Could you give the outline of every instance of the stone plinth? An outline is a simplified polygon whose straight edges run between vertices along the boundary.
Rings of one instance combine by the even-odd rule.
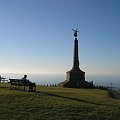
[[[78,71],[71,70],[67,72],[67,77],[65,81],[59,84],[59,86],[63,87],[74,88],[92,88],[93,87],[93,83],[92,83],[85,81],[85,72],[84,72],[80,70]]]
[[[85,72],[84,72],[80,70],[75,71],[77,70],[71,70],[67,72],[67,75],[66,80],[71,81],[69,80],[81,81],[85,81]]]

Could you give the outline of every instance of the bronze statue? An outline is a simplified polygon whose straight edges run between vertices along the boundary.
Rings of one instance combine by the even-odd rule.
[[[77,37],[77,32],[78,32],[80,31],[76,31],[78,30],[78,27],[75,31],[74,29],[72,29],[74,32],[74,36]]]

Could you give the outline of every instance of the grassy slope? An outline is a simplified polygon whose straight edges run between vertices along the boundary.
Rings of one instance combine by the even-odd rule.
[[[20,120],[28,119],[30,120],[34,119],[53,120],[57,119],[68,120],[80,119],[89,120],[119,120],[120,116],[120,100],[118,100],[108,97],[107,91],[102,90],[90,89],[71,89],[67,88],[51,87],[46,87],[38,86],[37,89],[38,92],[24,92],[20,91],[8,90],[8,84],[4,84],[0,83],[0,119],[8,120],[12,119],[13,120],[15,119]]]

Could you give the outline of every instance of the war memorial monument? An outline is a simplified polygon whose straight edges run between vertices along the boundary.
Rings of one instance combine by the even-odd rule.
[[[58,86],[66,87],[71,88],[92,88],[93,86],[93,84],[94,83],[85,81],[85,71],[84,73],[81,69],[80,71],[79,65],[79,61],[78,50],[78,38],[77,38],[79,30],[78,32],[77,29],[72,31],[74,31],[74,38],[75,36],[74,45],[74,53],[73,62],[73,66],[71,70],[67,72],[66,71],[67,75],[66,79],[65,81],[58,84]]]

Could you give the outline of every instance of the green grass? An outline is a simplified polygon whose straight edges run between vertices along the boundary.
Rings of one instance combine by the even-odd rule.
[[[108,96],[108,92],[104,90],[92,89],[73,89],[67,88],[53,87],[49,87],[37,86],[37,92],[27,92],[11,90],[8,90],[9,85],[8,84],[0,83],[0,120],[57,120],[77,120],[75,119],[82,120],[119,120],[120,116],[120,100],[115,99],[111,98]]]

